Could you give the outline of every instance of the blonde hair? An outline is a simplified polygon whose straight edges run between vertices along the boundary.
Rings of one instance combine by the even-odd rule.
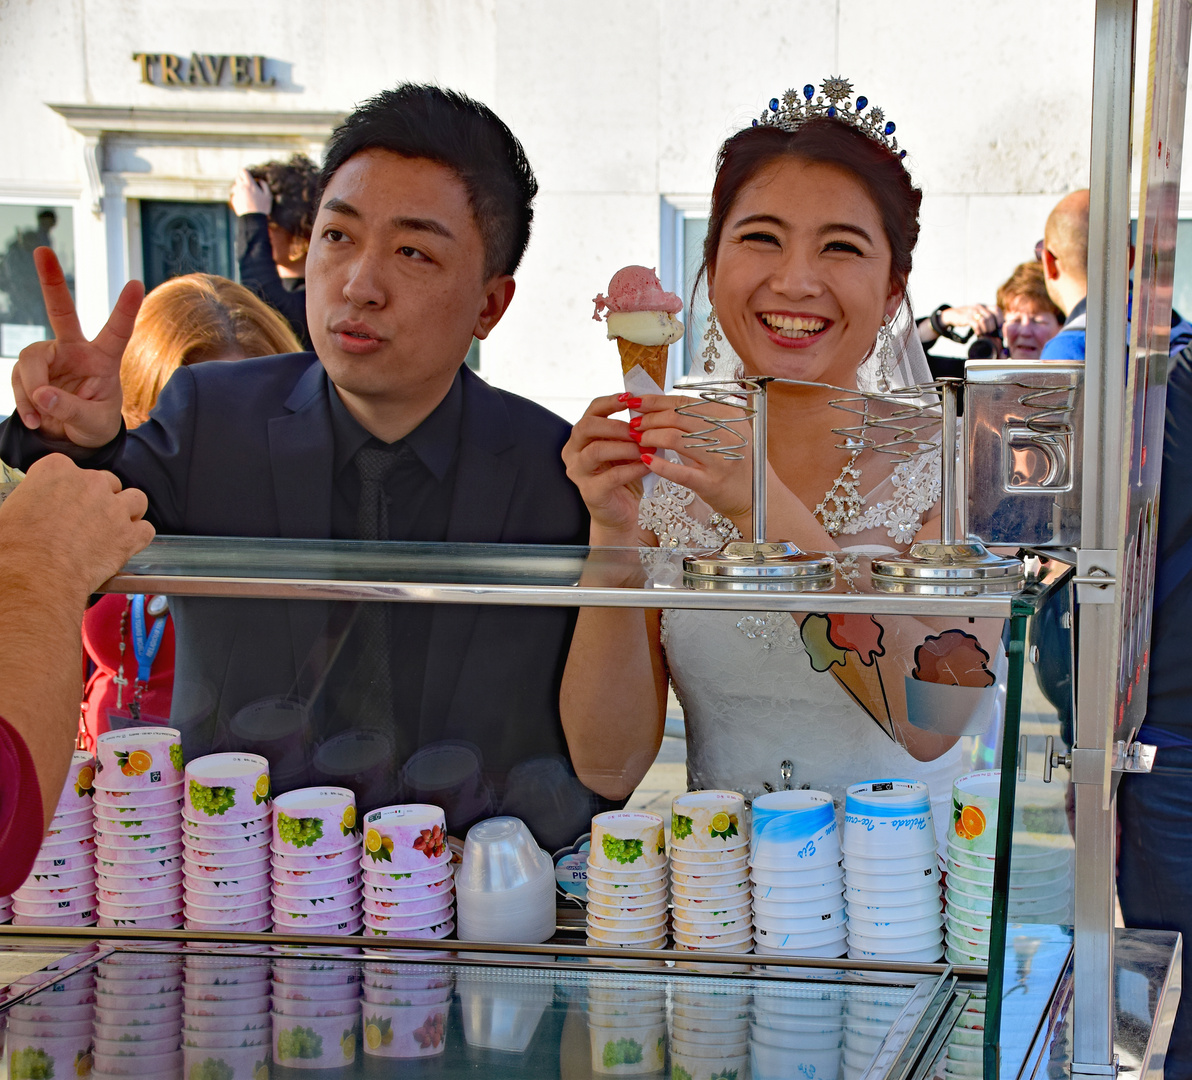
[[[215,275],[196,273],[170,279],[150,292],[141,307],[133,331],[122,357],[121,380],[124,401],[122,411],[127,427],[132,428],[144,422],[169,378],[179,367],[232,355],[243,358],[301,351],[301,345],[282,316],[240,284]]]

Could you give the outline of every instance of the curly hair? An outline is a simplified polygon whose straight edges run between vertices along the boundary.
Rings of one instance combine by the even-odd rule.
[[[309,239],[312,233],[317,206],[319,185],[319,169],[307,156],[295,153],[288,162],[274,160],[247,169],[254,179],[266,182],[274,200],[268,217],[273,223],[297,237]]]

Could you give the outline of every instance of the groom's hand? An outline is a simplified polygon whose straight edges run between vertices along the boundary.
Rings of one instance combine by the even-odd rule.
[[[100,448],[120,432],[122,399],[120,368],[122,354],[130,336],[145,291],[140,281],[127,282],[105,326],[93,341],[85,339],[58,259],[50,248],[40,247],[34,250],[34,259],[54,340],[35,343],[22,350],[11,375],[17,412],[26,427],[38,430],[46,440],[68,440],[79,447]]]

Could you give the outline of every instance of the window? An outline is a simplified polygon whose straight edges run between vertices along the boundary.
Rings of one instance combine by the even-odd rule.
[[[32,257],[33,248],[47,245],[54,249],[63,267],[67,283],[73,295],[75,270],[72,210],[66,206],[15,204],[0,204],[0,357],[15,359],[24,346],[49,337],[48,321]]]
[[[704,238],[707,232],[707,197],[664,197],[662,212],[662,256],[659,276],[665,289],[678,293],[684,304],[683,320],[686,328],[681,348],[672,348],[670,379],[674,380],[687,375],[704,377],[700,355],[710,307],[703,287],[693,301],[694,282],[702,259]]]

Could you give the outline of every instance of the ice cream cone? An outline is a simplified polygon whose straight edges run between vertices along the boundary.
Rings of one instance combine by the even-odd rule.
[[[623,374],[627,375],[634,366],[640,366],[654,381],[661,389],[665,390],[665,379],[668,360],[668,345],[641,345],[618,336],[616,340],[620,352]]]
[[[882,679],[876,663],[869,665],[861,664],[854,654],[849,654],[844,665],[833,664],[829,670],[844,689],[868,712],[890,737],[894,737],[892,721]]]

